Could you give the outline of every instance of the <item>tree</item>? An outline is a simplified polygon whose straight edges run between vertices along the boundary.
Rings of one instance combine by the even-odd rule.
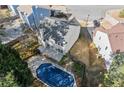
[[[124,9],[122,9],[119,14],[119,17],[124,18]]]
[[[124,86],[124,55],[122,54],[117,54],[113,59],[112,65],[110,67],[109,71],[104,74],[104,78],[103,83],[104,86],[119,87],[120,87]]]
[[[18,86],[18,85],[15,80],[13,73],[14,72],[8,72],[4,78],[0,79],[0,86],[4,86],[8,87],[13,86]]]
[[[6,86],[4,87],[12,86],[10,87],[17,86],[30,86],[32,84],[33,78],[33,77],[30,70],[29,69],[27,63],[22,61],[22,60],[19,55],[16,51],[16,50],[13,49],[7,46],[0,44],[0,85],[1,87],[4,86],[2,87]]]

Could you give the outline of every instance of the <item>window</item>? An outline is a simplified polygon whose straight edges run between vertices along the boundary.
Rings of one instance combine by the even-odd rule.
[[[99,37],[99,40],[101,40],[101,37]]]
[[[60,52],[60,49],[58,49],[58,52]]]
[[[98,48],[99,52],[101,49],[99,45]]]
[[[108,47],[106,45],[105,49],[106,51]]]
[[[63,50],[60,50],[61,53],[63,53]]]
[[[63,50],[59,49],[58,48],[58,52],[63,53]]]

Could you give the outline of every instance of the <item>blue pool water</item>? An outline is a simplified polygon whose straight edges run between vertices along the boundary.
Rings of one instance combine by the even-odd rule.
[[[74,84],[74,79],[72,75],[54,66],[50,63],[44,63],[43,65],[42,63],[36,71],[37,75],[38,78],[48,85],[54,87],[72,87]]]

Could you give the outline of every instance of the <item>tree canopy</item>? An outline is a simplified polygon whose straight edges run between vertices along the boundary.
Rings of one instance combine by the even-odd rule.
[[[30,71],[26,62],[23,62],[19,55],[16,51],[16,50],[13,49],[7,46],[0,44],[0,87],[6,87],[21,86],[30,86],[32,84],[33,78],[33,77]]]
[[[105,73],[103,82],[104,86],[117,87],[123,87],[124,85],[124,54],[117,54],[113,59],[112,65],[110,67],[109,71],[106,73]]]
[[[124,18],[124,9],[122,9],[119,14],[119,17]]]

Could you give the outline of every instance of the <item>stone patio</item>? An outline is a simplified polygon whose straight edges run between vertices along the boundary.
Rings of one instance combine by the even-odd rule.
[[[47,62],[48,61],[44,59],[47,59],[40,56],[34,56],[32,57],[27,60],[28,66],[30,69],[33,75],[33,76],[37,78],[36,73],[36,69],[43,63]]]
[[[59,62],[63,56],[63,54],[53,50],[49,48],[45,48],[42,46],[41,46],[38,48],[42,54],[47,56],[53,59],[54,59]]]

